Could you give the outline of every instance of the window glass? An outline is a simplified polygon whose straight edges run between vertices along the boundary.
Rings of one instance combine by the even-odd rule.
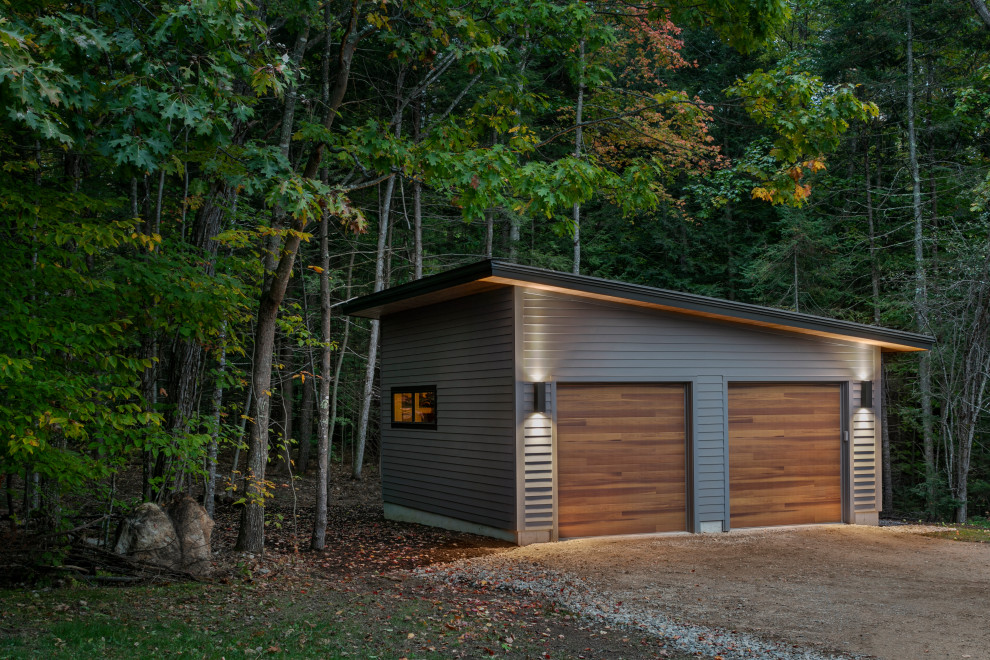
[[[402,427],[420,427],[435,428],[437,420],[436,401],[436,386],[421,386],[423,387],[392,388],[392,425]]]
[[[435,403],[435,391],[426,391],[424,392],[417,392],[415,395],[416,402],[415,407],[415,421],[418,423],[428,423],[432,424],[436,422]]]
[[[413,422],[413,395],[409,392],[398,392],[393,394],[393,422]]]

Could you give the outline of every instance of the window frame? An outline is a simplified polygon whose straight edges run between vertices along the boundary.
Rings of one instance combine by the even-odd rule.
[[[436,385],[425,385],[421,386],[398,386],[390,388],[390,414],[391,428],[434,430],[437,428],[438,411],[437,390]],[[416,394],[421,394],[429,391],[433,396],[433,407],[434,421],[430,422],[413,422],[395,421],[396,412],[395,399],[396,394],[409,394],[413,395],[413,416],[415,419],[416,402]]]

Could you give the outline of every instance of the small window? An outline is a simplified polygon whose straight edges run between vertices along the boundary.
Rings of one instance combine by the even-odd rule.
[[[425,387],[392,388],[392,427],[423,428],[436,428],[437,419],[436,406],[436,386],[423,386]]]

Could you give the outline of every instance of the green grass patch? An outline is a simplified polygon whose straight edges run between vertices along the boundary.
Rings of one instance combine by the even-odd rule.
[[[930,532],[923,534],[926,536],[951,540],[967,542],[984,543],[990,543],[990,528],[968,527],[958,527],[935,532]]]
[[[990,519],[980,516],[973,516],[968,519],[966,525],[969,527],[974,527],[987,530],[990,530]]]
[[[417,637],[428,637],[426,626],[409,623],[424,614],[418,600],[379,617],[367,615],[369,608],[375,608],[375,599],[330,591],[317,595],[275,594],[240,586],[221,590],[202,585],[197,589],[166,587],[147,589],[66,589],[32,595],[9,592],[0,594],[8,609],[1,620],[4,634],[0,641],[0,658],[152,658],[183,655],[204,658],[267,656],[311,658],[401,658],[411,653],[420,658],[442,658],[441,652],[421,652],[413,646]],[[396,614],[404,625],[389,625]]]
[[[677,652],[659,656],[658,640],[616,629],[603,638],[566,613],[548,604],[489,594],[439,594],[431,589],[381,580],[366,583],[288,583],[283,585],[201,584],[127,588],[94,588],[87,586],[35,591],[0,591],[0,658],[95,658],[99,660],[185,656],[216,658],[272,657],[354,659],[529,658],[577,658],[596,645],[598,653],[615,648],[617,658],[691,657]]]

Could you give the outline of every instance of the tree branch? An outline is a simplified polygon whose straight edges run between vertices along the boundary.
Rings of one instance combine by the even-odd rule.
[[[970,4],[976,12],[979,17],[987,27],[990,27],[990,10],[987,6],[985,0],[969,0]]]

